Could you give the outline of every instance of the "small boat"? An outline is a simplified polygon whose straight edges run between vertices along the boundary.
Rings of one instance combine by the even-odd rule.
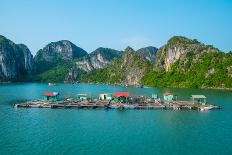
[[[211,105],[209,106],[202,107],[201,106],[200,111],[210,110],[213,109],[213,106]]]
[[[54,83],[48,83],[48,86],[56,86],[56,84]]]
[[[67,97],[66,96],[65,101],[73,101],[73,98],[69,97]]]

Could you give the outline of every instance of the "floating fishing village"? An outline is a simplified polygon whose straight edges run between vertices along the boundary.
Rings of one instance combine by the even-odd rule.
[[[206,96],[202,95],[191,95],[189,100],[179,100],[177,95],[172,94],[166,91],[162,96],[158,96],[158,94],[153,93],[150,97],[144,96],[134,96],[128,92],[124,91],[111,93],[106,92],[99,94],[98,99],[93,99],[90,95],[86,94],[77,94],[77,97],[75,98],[68,97],[64,99],[60,99],[60,92],[45,92],[43,95],[43,99],[20,102],[15,104],[14,107],[35,108],[67,108],[90,109],[117,109],[121,110],[132,109],[157,109],[178,110],[185,109],[205,111],[206,110],[216,109],[220,109],[220,106],[213,105],[208,103]],[[52,86],[56,84],[48,84]]]

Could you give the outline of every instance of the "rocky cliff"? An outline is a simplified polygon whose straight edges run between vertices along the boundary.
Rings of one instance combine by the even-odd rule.
[[[108,48],[104,48],[100,47],[88,55],[83,58],[76,61],[76,67],[85,71],[90,71],[94,69],[100,69],[106,67],[106,66],[111,60],[120,56],[121,52],[113,49]]]
[[[18,44],[18,45],[23,52],[24,54],[24,59],[25,69],[30,72],[34,72],[36,68],[33,56],[27,46],[23,44]]]
[[[206,45],[194,39],[190,39],[180,36],[174,36],[163,46],[157,50],[155,47],[148,47],[140,49],[136,51],[129,47],[122,52],[107,48],[99,48],[90,54],[68,41],[60,41],[49,44],[38,52],[34,60],[28,48],[22,44],[16,44],[2,36],[0,36],[0,81],[14,80],[26,75],[32,75],[27,77],[29,78],[34,77],[34,74],[28,74],[38,70],[40,72],[36,76],[40,81],[63,82],[63,81],[74,82],[78,81],[89,82],[119,83],[123,83],[135,85],[141,83],[148,85],[155,86],[195,87],[232,88],[232,52],[225,53],[216,48],[211,45]]]
[[[142,81],[144,84],[156,86],[164,86],[187,87],[210,87],[231,88],[232,86],[231,70],[232,62],[232,57],[231,53],[225,53],[216,48],[211,45],[206,45],[197,41],[197,40],[179,36],[175,36],[168,41],[167,44],[162,47],[158,50],[155,64],[154,71],[146,74],[143,78]]]
[[[35,67],[35,66],[32,54],[31,53],[27,47],[25,45],[21,44],[18,45],[4,37],[5,36],[0,36],[0,81],[5,81],[14,79],[15,80],[21,76],[23,76],[27,74],[29,72],[33,72]]]
[[[78,47],[69,41],[65,40],[61,40],[63,41],[53,42],[51,43],[46,46],[38,51],[35,57],[35,63],[36,61],[38,72],[43,71],[55,66],[61,62],[67,61],[71,61],[75,59],[83,57],[87,55],[87,52],[81,48],[79,47]]]
[[[75,65],[70,69],[65,79],[66,82],[73,82],[78,81],[81,75],[81,74],[85,73],[82,71],[89,72],[93,70],[105,68],[113,59],[118,58],[121,54],[123,52],[112,49],[100,47],[88,55],[84,56],[84,57],[79,59],[75,61]]]
[[[120,83],[124,83],[134,85],[139,84],[141,79],[145,73],[149,72],[151,70],[151,66],[152,66],[150,62],[142,57],[139,53],[135,52],[132,48],[128,47],[127,47],[122,54],[122,56],[116,59],[115,59],[108,64],[106,68],[102,69],[94,70],[81,77],[80,81],[84,81],[86,82],[90,81],[94,82],[115,83],[115,82]]]
[[[149,61],[153,63],[155,63],[156,57],[156,56],[158,49],[156,47],[148,46],[149,47],[142,48],[136,51],[138,53],[139,53],[140,56]]]
[[[219,50],[209,45],[205,45],[197,41],[196,39],[192,40],[185,37],[179,36],[175,36],[168,40],[167,44],[163,46],[158,50],[156,60],[156,67],[159,67],[165,69],[165,71],[169,71],[172,65],[177,61],[181,61],[182,63],[182,65],[188,64],[188,59],[190,56],[194,56],[194,58],[192,62],[191,63],[197,62],[205,53],[214,52],[219,52]]]
[[[139,84],[141,79],[144,75],[145,73],[149,72],[150,69],[151,71],[151,65],[149,61],[148,61],[146,57],[139,55],[142,53],[136,53],[132,48],[128,47],[129,48],[126,48],[122,57],[122,59],[121,63],[110,64],[112,65],[112,70],[109,71],[113,74],[111,76],[115,75],[114,74],[114,72],[119,72],[116,70],[121,70],[119,71],[120,75],[120,82],[127,83],[125,84],[135,85]]]

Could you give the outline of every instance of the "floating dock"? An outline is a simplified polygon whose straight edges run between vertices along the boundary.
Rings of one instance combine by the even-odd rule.
[[[67,108],[88,109],[137,109],[151,109],[178,110],[184,109],[195,110],[202,110],[200,111],[215,109],[219,109],[222,107],[209,104],[202,105],[196,104],[190,101],[169,101],[159,100],[159,103],[158,101],[149,99],[149,101],[139,102],[134,103],[130,104],[126,103],[117,103],[113,101],[102,100],[94,101],[65,101],[67,100],[61,101],[52,101],[34,100],[15,104],[15,107],[32,108],[54,108],[52,109],[59,108]]]
[[[184,101],[182,100],[177,100],[177,95],[174,95],[167,92],[163,93],[163,99],[158,98],[158,94],[152,94],[152,97],[143,97],[145,96],[132,97],[129,92],[122,92],[106,93],[106,92],[99,94],[99,99],[93,99],[87,94],[77,94],[77,100],[69,97],[64,100],[59,100],[58,95],[59,97],[59,92],[45,92],[43,95],[44,100],[35,100],[23,102],[15,104],[15,107],[34,108],[66,108],[89,109],[118,109],[122,110],[131,109],[154,109],[177,110],[185,109],[192,110],[198,110],[202,111],[215,109],[219,109],[222,107],[218,106],[212,105],[206,102],[206,97],[203,95],[191,95],[191,100]]]

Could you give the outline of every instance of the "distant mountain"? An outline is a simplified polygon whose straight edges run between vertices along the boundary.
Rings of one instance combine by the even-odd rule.
[[[43,62],[43,64],[47,64],[51,67],[47,67],[43,69],[38,76],[39,80],[52,82],[56,81],[63,82],[61,81],[69,82],[78,81],[80,76],[81,75],[85,73],[96,69],[100,69],[106,67],[109,62],[115,58],[119,57],[121,54],[121,52],[113,49],[100,47],[91,53],[78,58],[77,57],[73,58],[66,58],[62,60],[61,58],[57,59],[60,61],[54,61],[54,59],[53,59],[52,63],[47,61]],[[57,56],[57,55],[53,56],[50,57],[54,58],[58,57]],[[64,48],[63,51],[65,51]]]
[[[154,67],[154,71],[146,74],[141,81],[145,84],[155,86],[164,86],[187,87],[205,87],[232,88],[232,52],[225,53],[216,48],[211,45],[205,45],[196,40],[197,39],[192,40],[185,37],[179,36],[173,36],[167,43],[167,44],[160,48],[157,53],[155,66]]]
[[[112,60],[121,56],[122,52],[113,49],[100,47],[88,55],[75,61],[75,65],[70,69],[65,79],[65,81],[70,82],[74,81],[79,80],[80,75],[84,73],[83,71],[88,72],[92,71],[92,70],[105,68]]]
[[[81,69],[85,71],[90,71],[94,69],[98,69],[106,67],[107,64],[113,59],[120,56],[121,54],[121,52],[113,49],[100,47],[88,55],[76,61],[76,64],[77,68]]]
[[[80,81],[89,82],[96,82],[113,83],[117,82],[118,83],[125,83],[135,85],[135,84],[139,84],[141,79],[145,73],[149,72],[152,68],[152,66],[150,62],[142,57],[141,56],[138,52],[135,52],[132,48],[128,47],[124,50],[124,51],[121,57],[115,59],[108,64],[106,68],[102,69],[94,70],[88,73],[81,76]]]
[[[158,49],[151,46],[134,51],[132,48],[128,47],[123,51],[118,51],[113,49],[101,47],[89,54],[86,51],[70,42],[65,40],[51,43],[42,49],[38,51],[34,59],[26,45],[20,44],[16,44],[4,37],[0,35],[0,81],[25,81],[25,78],[35,79],[40,81],[63,82],[74,82],[78,81],[83,82],[123,83],[135,85],[140,83],[151,86],[172,87],[194,87],[217,88],[232,88],[232,52],[225,53],[216,48],[211,45],[206,45],[194,39],[190,39],[182,36],[175,36],[168,40],[167,43]]]
[[[187,62],[190,55],[195,57],[196,58],[195,61],[199,60],[201,57],[207,53],[215,52],[219,52],[219,50],[210,45],[205,45],[197,41],[196,39],[192,40],[185,37],[179,36],[175,36],[168,40],[167,44],[163,46],[158,50],[156,60],[156,66],[165,69],[166,71],[170,70],[171,66],[177,61],[182,61],[186,63]]]
[[[142,48],[136,51],[136,52],[140,54],[140,56],[141,56],[149,61],[153,63],[155,63],[156,57],[156,56],[158,49],[156,47],[148,46],[149,47]]]
[[[71,61],[75,59],[83,57],[87,55],[88,53],[84,50],[82,48],[78,47],[71,42],[66,40],[62,40],[62,41],[53,42],[47,45],[42,49],[39,50],[34,58],[39,72],[44,71],[53,67],[62,62],[66,62]]]
[[[0,35],[0,81],[17,80],[19,80],[19,78],[26,75],[31,72],[34,72],[35,66],[32,54],[31,53],[27,47],[26,45],[20,44],[16,44],[10,40],[9,40],[3,36]]]

